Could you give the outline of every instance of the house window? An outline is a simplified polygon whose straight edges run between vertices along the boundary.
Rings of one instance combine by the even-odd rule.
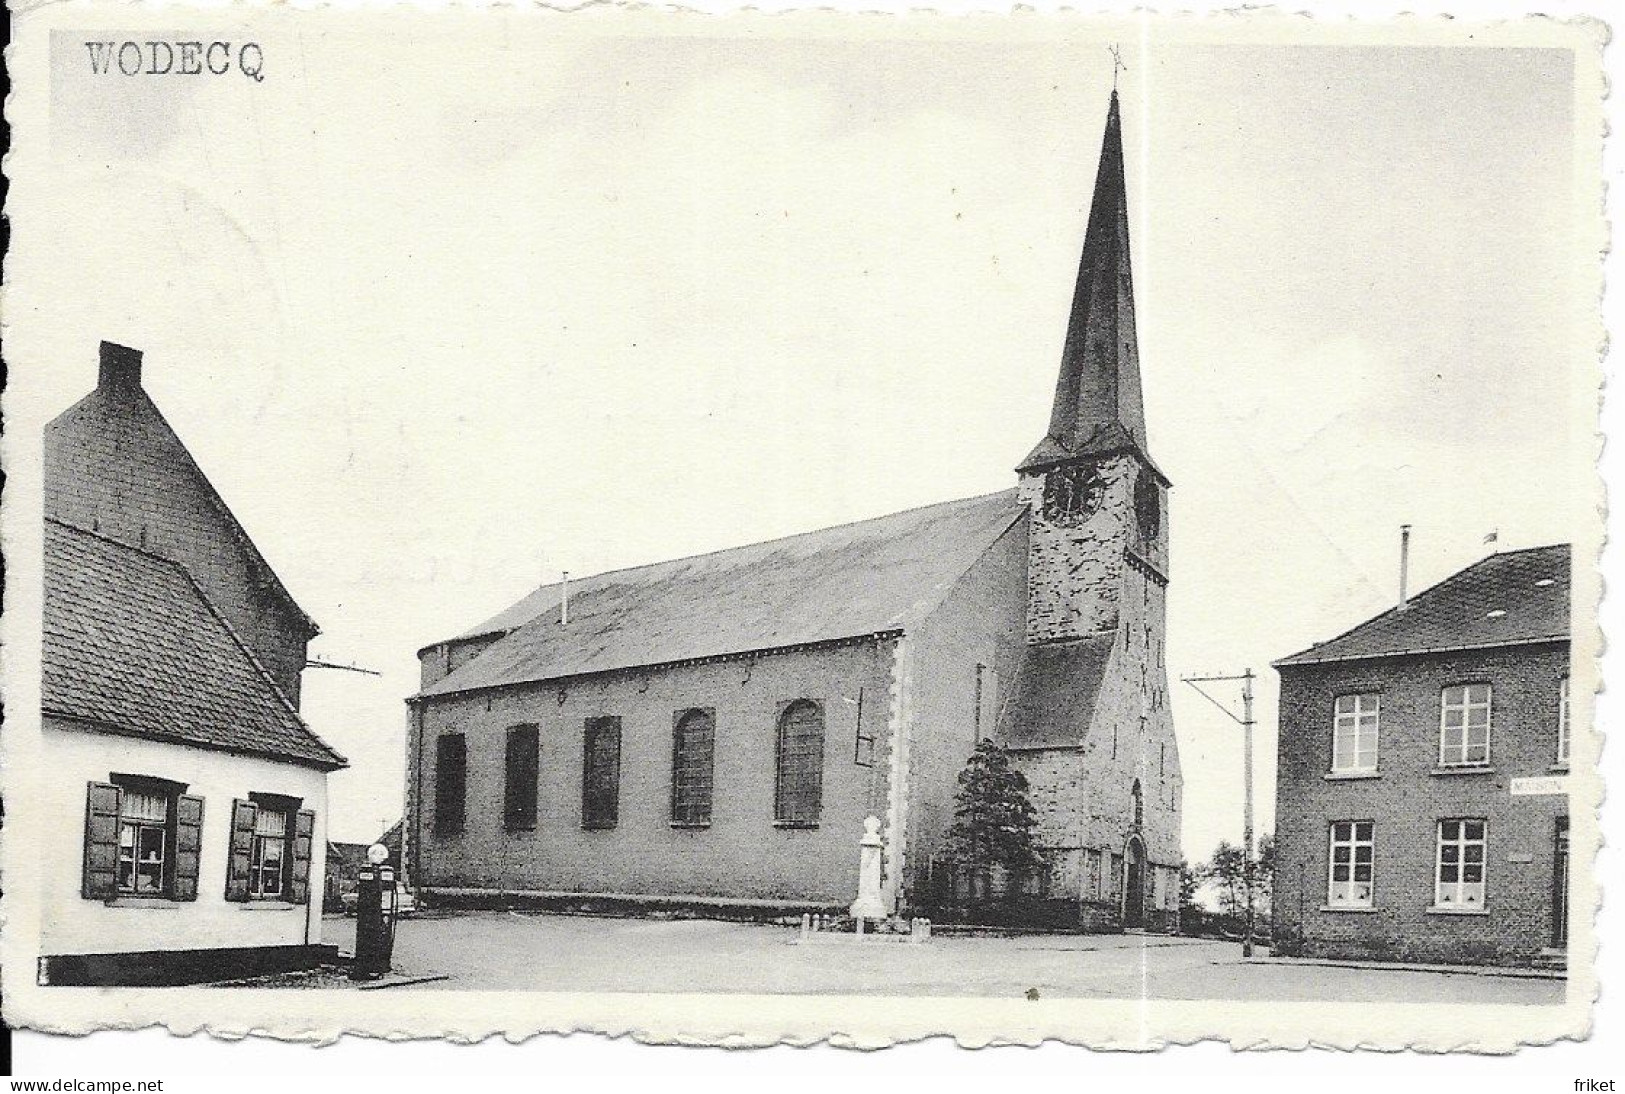
[[[1333,773],[1362,773],[1373,772],[1377,769],[1380,708],[1380,696],[1374,693],[1339,696],[1335,701],[1332,769]]]
[[[1561,679],[1559,701],[1558,733],[1556,757],[1556,764],[1567,766],[1570,759],[1570,680],[1566,676]]]
[[[300,809],[301,799],[274,793],[251,793],[247,800],[233,800],[229,838],[225,899],[229,902],[268,900],[302,903],[307,902],[314,840],[315,813]]]
[[[465,736],[459,733],[441,735],[436,742],[435,795],[434,832],[438,835],[455,835],[463,832],[465,819],[466,777],[467,757]]]
[[[118,893],[143,896],[165,896],[169,894],[168,867],[170,856],[170,794],[125,790],[120,797],[117,884]]]
[[[1440,908],[1461,909],[1483,909],[1485,902],[1486,824],[1483,819],[1449,819],[1439,821],[1435,905]]]
[[[1489,684],[1472,684],[1445,688],[1441,695],[1440,763],[1445,766],[1478,765],[1488,764],[1491,717],[1491,689]]]
[[[1328,905],[1335,907],[1369,907],[1373,905],[1374,821],[1336,821],[1330,827]]]
[[[534,725],[520,725],[508,728],[506,735],[504,798],[504,828],[510,832],[535,829],[538,801],[539,745],[538,727]]]
[[[284,894],[288,859],[287,850],[289,830],[288,812],[262,806],[255,813],[249,882],[250,896],[258,898],[279,898]]]
[[[620,767],[621,725],[619,717],[594,717],[586,720],[584,737],[582,827],[590,829],[614,829],[618,823],[618,794]]]
[[[712,804],[715,719],[710,709],[695,708],[677,713],[674,734],[671,795],[671,823],[680,826],[704,826],[710,824]]]
[[[778,720],[776,752],[775,822],[781,825],[810,827],[817,824],[820,816],[824,744],[824,717],[820,704],[808,699],[799,699],[785,706]]]
[[[87,899],[114,900],[122,896],[189,901],[196,899],[199,865],[203,799],[185,794],[186,785],[148,776],[112,775],[108,783],[92,782],[87,786],[82,894]]]

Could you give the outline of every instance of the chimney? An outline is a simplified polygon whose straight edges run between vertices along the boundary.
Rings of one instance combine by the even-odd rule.
[[[129,392],[141,389],[142,351],[103,340],[100,344],[100,356],[98,390],[110,392]]]
[[[1404,611],[1408,609],[1408,594],[1407,590],[1408,574],[1408,561],[1411,526],[1405,523],[1401,528],[1401,537],[1399,583],[1399,592],[1397,610]]]

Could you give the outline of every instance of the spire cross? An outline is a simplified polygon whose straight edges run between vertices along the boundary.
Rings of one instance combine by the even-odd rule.
[[[1113,87],[1114,93],[1117,89],[1119,72],[1127,71],[1127,66],[1121,61],[1121,52],[1119,44],[1115,43],[1108,47],[1114,61],[1113,76]]]

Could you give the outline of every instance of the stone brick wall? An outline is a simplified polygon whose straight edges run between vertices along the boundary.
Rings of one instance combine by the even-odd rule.
[[[909,763],[910,798],[904,894],[921,900],[926,873],[941,854],[946,833],[952,822],[958,778],[981,736],[994,736],[998,704],[1011,693],[1024,645],[1025,564],[1028,552],[1026,521],[1013,526],[961,579],[910,638],[909,653],[914,662]],[[978,666],[982,667],[980,709],[978,703]]]
[[[1033,511],[1028,570],[1028,642],[1039,643],[1110,632],[1114,643],[1095,703],[1080,731],[1079,748],[1024,751],[1018,758],[1041,816],[1040,839],[1053,864],[1052,894],[1079,902],[1079,920],[1092,930],[1120,926],[1123,902],[1120,884],[1113,885],[1110,855],[1125,856],[1132,838],[1146,850],[1146,926],[1171,930],[1177,923],[1177,907],[1157,907],[1154,877],[1176,869],[1181,860],[1182,776],[1169,703],[1165,657],[1168,532],[1166,488],[1135,458],[1121,454],[1097,464],[1105,486],[1098,510],[1076,527],[1059,526],[1042,518],[1043,475],[1023,475],[1020,492]],[[1135,512],[1136,486],[1143,479],[1158,508],[1154,528],[1143,527]],[[1134,782],[1141,786],[1141,824],[1134,824]]]
[[[887,723],[893,644],[890,640],[580,679],[423,701],[409,769],[420,784],[411,794],[417,880],[421,885],[552,892],[688,895],[848,904],[855,896],[859,845],[865,816],[884,814],[887,797]],[[826,714],[822,812],[817,828],[787,829],[774,826],[775,720],[782,703],[799,698],[817,699]],[[712,821],[708,829],[673,828],[670,819],[673,714],[689,707],[713,707],[716,719]],[[613,830],[583,830],[581,823],[584,720],[601,715],[619,716],[622,728],[619,821]],[[522,722],[538,724],[542,740],[535,830],[508,832],[503,823],[504,747],[506,729]],[[447,732],[465,733],[468,759],[466,825],[460,836],[437,836],[432,829],[436,738]],[[871,767],[855,763],[860,688],[864,731],[877,738]]]
[[[220,512],[180,443],[144,392],[135,387],[94,391],[47,426],[44,443],[44,505],[46,514],[175,560],[183,566],[296,706],[310,633],[290,605],[274,593],[231,532],[231,518]]]
[[[1451,963],[1528,963],[1553,943],[1555,828],[1567,811],[1566,795],[1511,795],[1512,779],[1563,774],[1555,765],[1560,681],[1569,670],[1568,643],[1282,668],[1276,834],[1278,863],[1274,895],[1274,923],[1279,953]],[[1483,915],[1432,912],[1438,820],[1481,817],[1487,821],[1485,909]],[[1472,681],[1492,684],[1490,766],[1472,774],[1438,774],[1441,688]],[[1374,821],[1374,908],[1369,911],[1327,911],[1329,824],[1340,819]],[[1380,693],[1378,775],[1370,778],[1330,778],[1334,702],[1339,695],[1371,691]]]
[[[1129,551],[1144,559],[1164,575],[1168,574],[1167,549],[1166,491],[1146,467],[1131,455],[1121,454],[1101,459],[1094,465],[1104,485],[1099,506],[1091,516],[1075,525],[1052,522],[1044,517],[1043,494],[1047,473],[1023,473],[1017,491],[1032,513],[1028,587],[1027,640],[1039,642],[1076,638],[1117,629],[1123,575]],[[1136,486],[1143,479],[1155,494],[1160,511],[1154,536],[1143,536],[1135,511]]]

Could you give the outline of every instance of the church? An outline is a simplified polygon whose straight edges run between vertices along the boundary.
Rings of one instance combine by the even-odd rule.
[[[450,904],[509,900],[766,912],[845,909],[856,893],[859,840],[871,815],[881,822],[883,901],[893,915],[937,908],[948,886],[944,852],[960,772],[981,738],[1002,743],[1028,780],[1047,868],[1038,894],[1061,919],[1089,931],[1177,926],[1182,782],[1164,664],[1170,483],[1150,458],[1138,365],[1120,112],[1113,90],[1050,419],[1010,489],[743,547],[626,569],[537,589],[494,618],[420,650],[421,686],[410,705],[405,866],[420,893]]]

